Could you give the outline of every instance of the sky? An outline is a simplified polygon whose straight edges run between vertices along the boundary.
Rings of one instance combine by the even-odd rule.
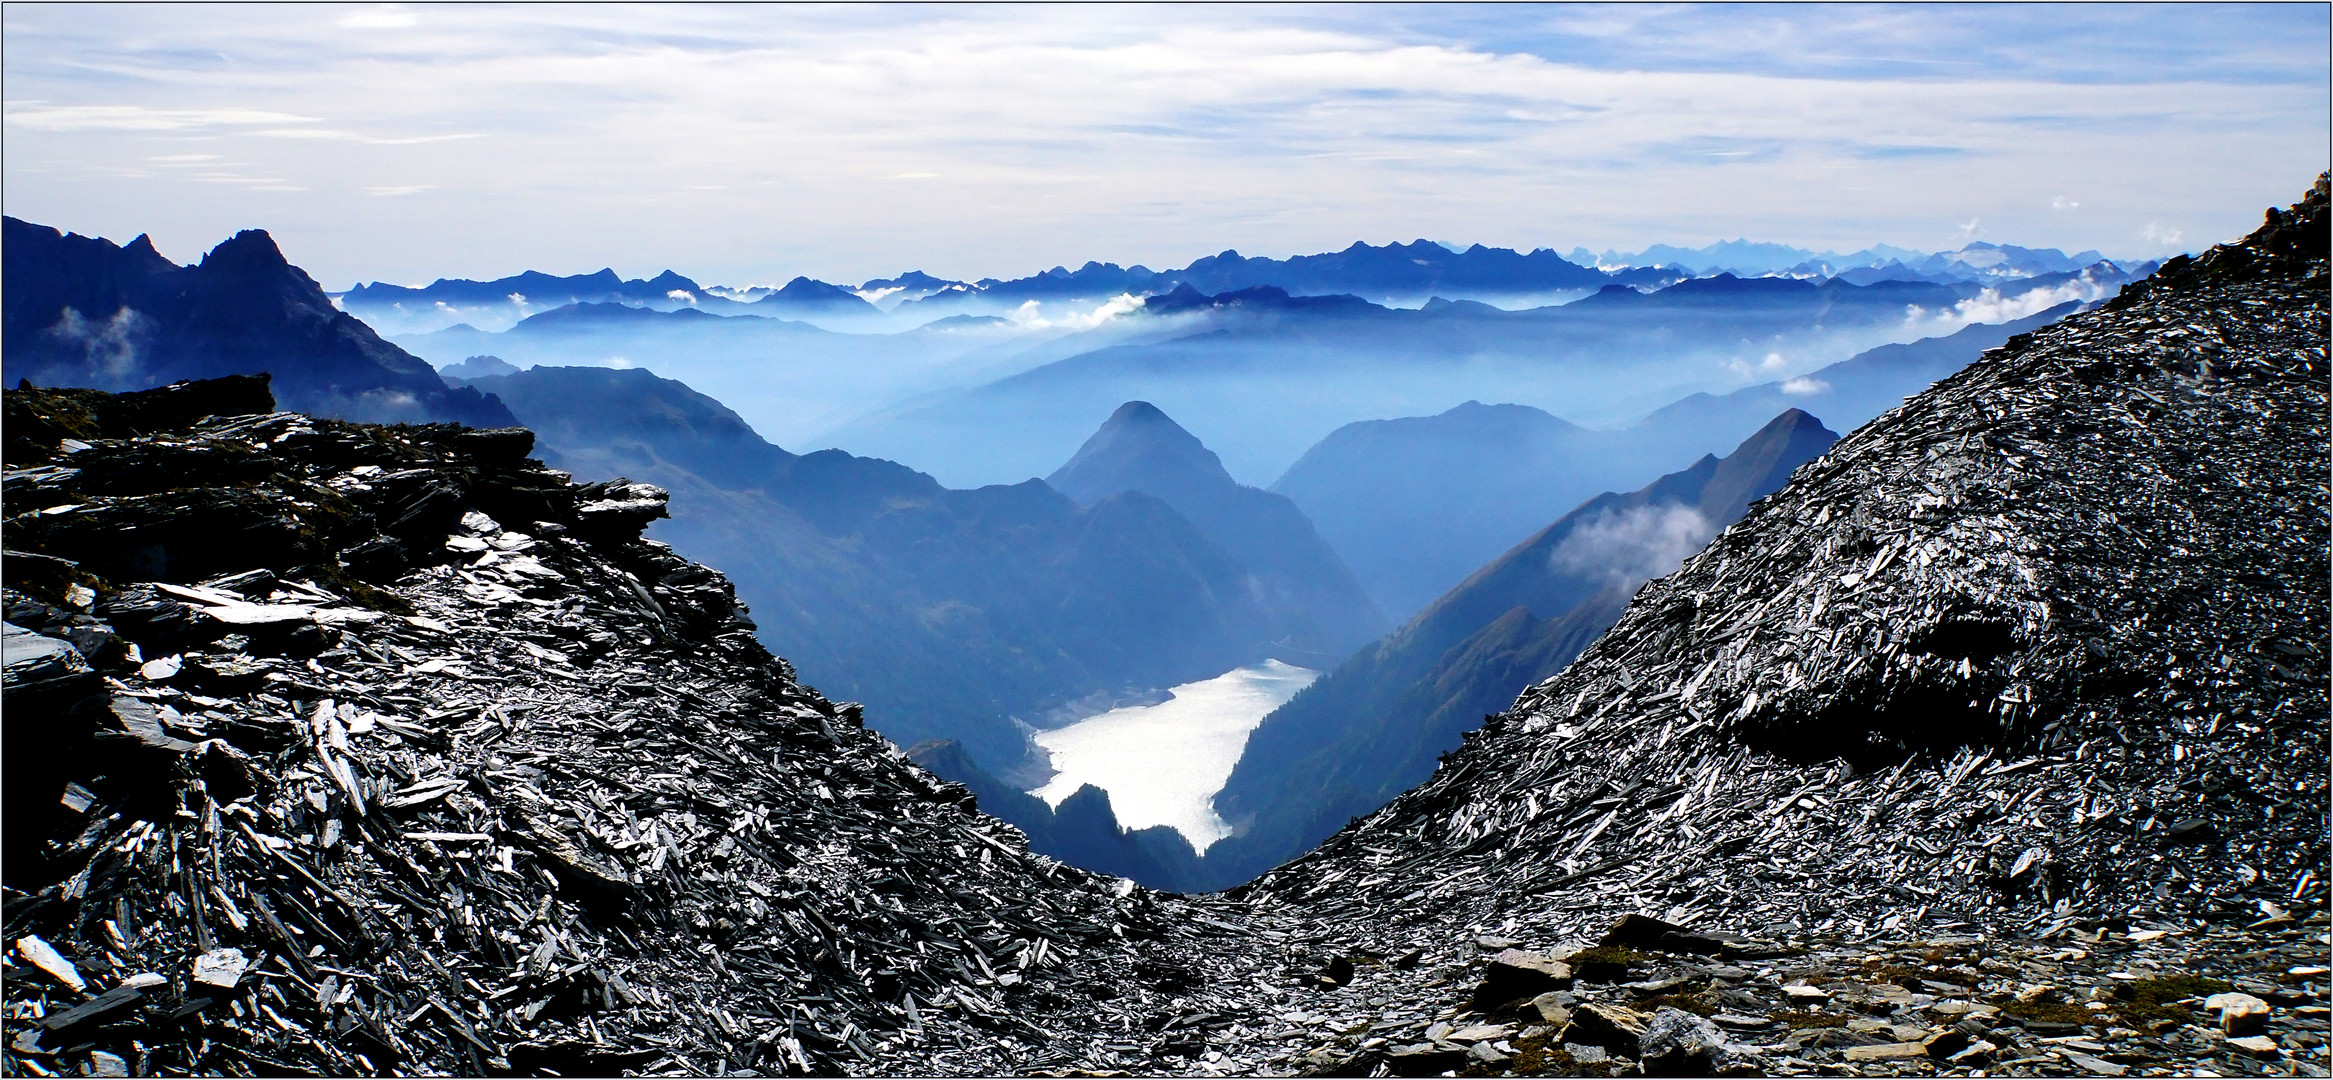
[[[1014,277],[1091,260],[1173,267],[1225,249],[1275,257],[1412,239],[1562,251],[1699,245],[1736,237],[1848,252],[1878,242],[1931,251],[1984,240],[2144,259],[2194,249],[2250,231],[2265,206],[2291,203],[2328,162],[2328,6],[2208,5],[1069,7],[9,5],[4,8],[5,212],[118,242],[144,232],[182,263],[241,228],[264,228],[325,286],[613,268],[636,277],[670,267],[708,284],[777,283],[800,273],[846,284],[917,268],[949,278]]]

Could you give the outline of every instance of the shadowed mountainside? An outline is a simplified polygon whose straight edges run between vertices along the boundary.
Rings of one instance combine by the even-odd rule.
[[[1331,661],[1384,631],[1387,621],[1297,507],[1285,497],[1238,484],[1224,470],[1216,454],[1148,402],[1129,402],[1117,409],[1068,462],[1045,479],[1051,487],[1088,505],[1123,491],[1135,491],[1164,500],[1253,573],[1259,594],[1282,620],[1273,640],[1286,652],[1277,658],[1315,668]]]
[[[287,408],[366,422],[460,422],[485,428],[516,423],[498,401],[468,389],[450,388],[428,364],[384,341],[361,321],[336,309],[313,280],[286,260],[266,232],[250,229],[222,242],[194,266],[178,266],[159,254],[143,234],[124,247],[106,240],[64,233],[10,217],[4,220],[4,267],[0,267],[0,341],[8,376],[41,385],[133,391],[181,380],[270,373],[274,394]]]
[[[1752,501],[1781,487],[1796,469],[1820,456],[1838,437],[1813,417],[1795,409],[1778,416],[1724,458],[1708,456],[1633,493],[1598,495],[1481,569],[1387,637],[1364,649],[1270,714],[1260,723],[1214,805],[1236,832],[1207,851],[1207,882],[1218,888],[1237,884],[1297,854],[1432,774],[1436,761],[1488,715],[1506,710],[1521,689],[1558,671],[1611,624],[1641,583],[1668,572],[1742,514]]]
[[[1255,572],[1161,499],[1136,491],[1114,492],[1083,506],[1039,481],[954,491],[904,466],[829,450],[798,456],[766,443],[732,411],[679,383],[639,370],[540,367],[475,383],[501,394],[538,433],[546,458],[591,479],[620,475],[656,482],[672,492],[673,517],[655,532],[684,552],[724,567],[756,613],[763,641],[787,655],[823,690],[867,704],[871,723],[902,745],[954,739],[987,770],[1019,780],[1038,774],[1021,723],[1049,726],[1163,687],[1214,675],[1286,650],[1290,630],[1310,617],[1254,586]]]

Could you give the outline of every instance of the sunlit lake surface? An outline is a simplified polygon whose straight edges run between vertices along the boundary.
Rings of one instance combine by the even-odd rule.
[[[1050,753],[1056,776],[1032,793],[1054,806],[1087,783],[1107,791],[1120,824],[1132,830],[1165,824],[1181,832],[1199,852],[1230,833],[1227,824],[1215,814],[1209,800],[1222,788],[1243,750],[1249,734],[1263,717],[1313,681],[1319,672],[1270,660],[1213,678],[1172,687],[1172,699],[1155,705],[1119,708],[1062,728],[1037,733],[1034,740]]]

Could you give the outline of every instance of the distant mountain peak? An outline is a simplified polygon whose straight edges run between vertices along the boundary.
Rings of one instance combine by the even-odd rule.
[[[1149,402],[1136,400],[1123,403],[1104,424],[1135,423],[1159,423],[1174,426],[1178,431],[1182,430],[1161,410]]]
[[[231,269],[239,271],[265,271],[288,267],[288,261],[270,235],[263,229],[249,229],[240,231],[212,249],[199,264],[207,270]]]
[[[1234,484],[1217,455],[1149,401],[1130,401],[1121,405],[1061,468],[1047,478],[1047,484],[1081,502],[1090,503],[1125,490],[1142,490],[1165,481],[1175,487],[1194,482],[1210,486]]]

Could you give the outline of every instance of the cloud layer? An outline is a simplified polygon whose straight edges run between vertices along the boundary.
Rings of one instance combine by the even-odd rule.
[[[11,5],[4,13],[8,213],[121,239],[144,230],[182,260],[240,227],[268,227],[328,284],[556,270],[679,268],[704,280],[862,279],[915,267],[953,276],[1012,276],[1091,258],[1174,266],[1224,247],[1285,255],[1417,236],[1529,248],[1694,243],[1741,235],[1847,251],[1878,241],[1931,250],[1961,235],[2137,256],[2176,251],[2179,237],[2236,234],[2326,165],[2327,17],[2324,7],[1438,8],[1283,9],[627,7],[145,7]]]

